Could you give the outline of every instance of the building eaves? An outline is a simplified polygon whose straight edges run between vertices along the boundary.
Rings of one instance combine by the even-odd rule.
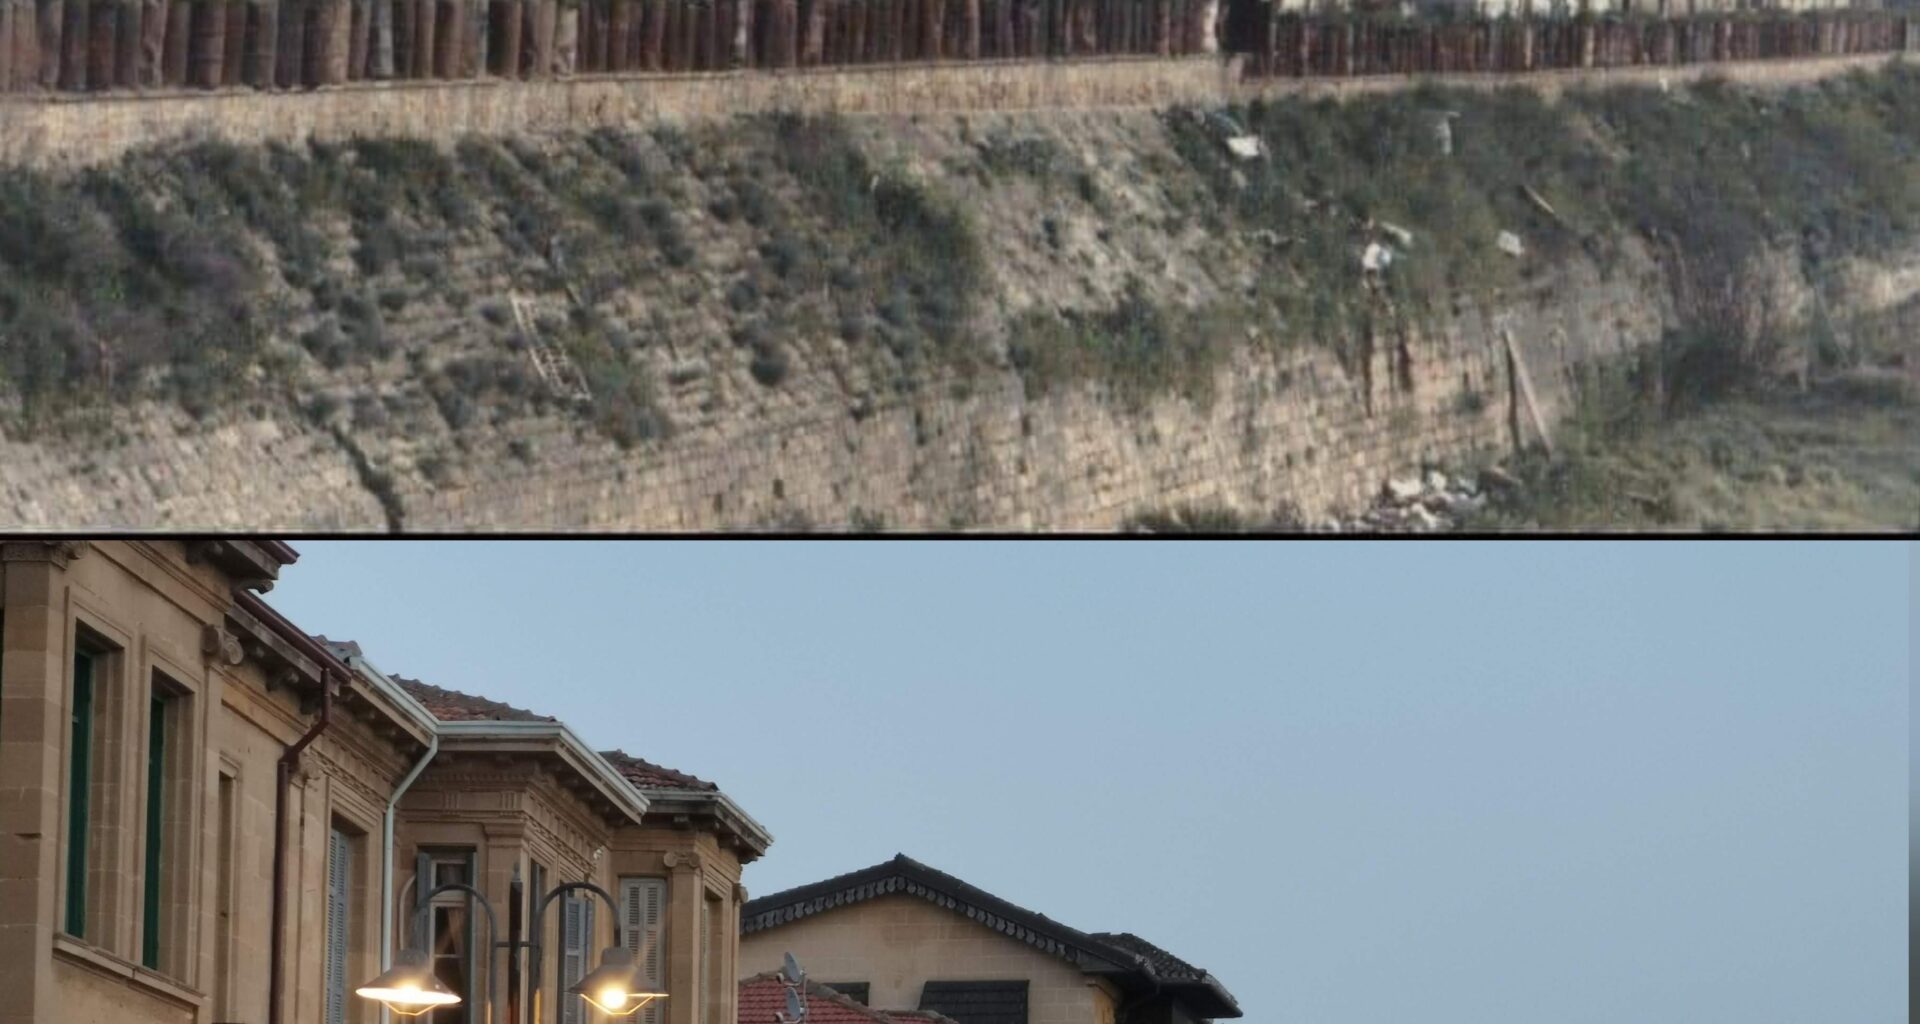
[[[555,752],[599,791],[634,824],[641,824],[650,806],[649,799],[616,771],[563,723],[551,720],[475,720],[441,721],[437,727],[444,751],[510,753],[547,749]]]
[[[849,904],[896,893],[917,897],[962,915],[993,930],[1068,961],[1084,971],[1104,974],[1146,970],[1139,958],[1108,946],[1090,935],[1018,906],[899,853],[895,858],[881,864],[751,900],[742,907],[742,934],[751,934]]]
[[[1092,935],[1120,950],[1131,953],[1140,959],[1162,986],[1192,1005],[1200,1015],[1209,1018],[1229,1018],[1242,1016],[1237,1000],[1220,981],[1207,971],[1132,933],[1112,933],[1100,932]]]

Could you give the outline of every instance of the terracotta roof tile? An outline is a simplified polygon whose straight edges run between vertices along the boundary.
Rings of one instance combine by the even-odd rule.
[[[930,1011],[886,1011],[870,1008],[817,982],[808,981],[806,985],[807,1024],[956,1024],[949,1018]],[[785,1013],[785,988],[776,972],[768,972],[740,980],[737,1024],[774,1024],[776,1015]]]
[[[637,787],[644,789],[677,789],[707,791],[718,791],[717,785],[688,774],[658,765],[628,754],[621,750],[603,751],[600,755],[621,774]]]
[[[417,680],[397,675],[389,675],[393,680],[437,717],[444,721],[524,721],[553,722],[557,719],[486,698],[436,686]]]
[[[437,686],[399,675],[388,675],[391,679],[441,721],[527,721],[552,722],[558,719],[487,698]],[[718,792],[719,786],[700,778],[635,757],[620,750],[601,752],[601,757],[638,788]],[[362,656],[361,646],[352,641],[315,636],[316,641],[343,658],[349,655]]]

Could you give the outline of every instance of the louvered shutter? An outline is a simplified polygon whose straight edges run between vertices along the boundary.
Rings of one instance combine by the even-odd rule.
[[[425,900],[428,894],[435,886],[432,857],[426,851],[417,851],[415,861],[415,877],[412,897],[406,919],[407,927],[411,927],[417,909]],[[433,949],[434,945],[431,936],[415,937],[426,941],[422,948]],[[429,928],[433,919],[429,915]],[[403,947],[405,940],[403,935],[402,942]]]
[[[649,985],[655,991],[662,991],[664,959],[663,941],[666,900],[666,880],[658,878],[622,878],[621,882],[622,938]],[[639,1024],[663,1024],[663,1001],[656,1000],[641,1011],[638,1017]]]
[[[556,998],[560,1000],[562,1024],[582,1024],[584,1003],[583,998],[566,993],[583,976],[587,942],[586,935],[590,909],[584,901],[570,894],[563,899],[562,940],[562,987]]]
[[[328,896],[326,908],[325,1013],[326,1024],[345,1024],[346,1006],[349,912],[348,894],[350,890],[351,848],[348,836],[336,828],[329,835]]]

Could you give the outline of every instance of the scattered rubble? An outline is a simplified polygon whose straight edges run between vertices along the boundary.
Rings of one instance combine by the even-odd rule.
[[[1496,238],[1496,246],[1503,252],[1510,256],[1518,258],[1524,254],[1524,246],[1520,238],[1512,232],[1502,230]]]
[[[1256,159],[1264,156],[1266,152],[1263,141],[1257,136],[1253,135],[1229,136],[1225,141],[1225,145],[1229,152],[1241,159]]]
[[[1492,492],[1513,489],[1520,486],[1509,473],[1491,466],[1477,475],[1451,474],[1431,468],[1422,474],[1386,479],[1375,504],[1356,515],[1325,519],[1310,528],[1311,533],[1436,533],[1457,530],[1486,507]]]

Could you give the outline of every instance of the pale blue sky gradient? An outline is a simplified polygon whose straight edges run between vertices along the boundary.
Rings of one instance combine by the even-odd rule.
[[[1898,1024],[1907,1012],[1906,847],[1912,560],[1900,544],[1453,543],[1416,544],[306,542],[269,600],[307,630],[358,640],[381,668],[560,716],[586,739],[715,780],[777,837],[745,877],[761,895],[905,853],[1081,930],[1132,930],[1220,976],[1257,1024]]]

